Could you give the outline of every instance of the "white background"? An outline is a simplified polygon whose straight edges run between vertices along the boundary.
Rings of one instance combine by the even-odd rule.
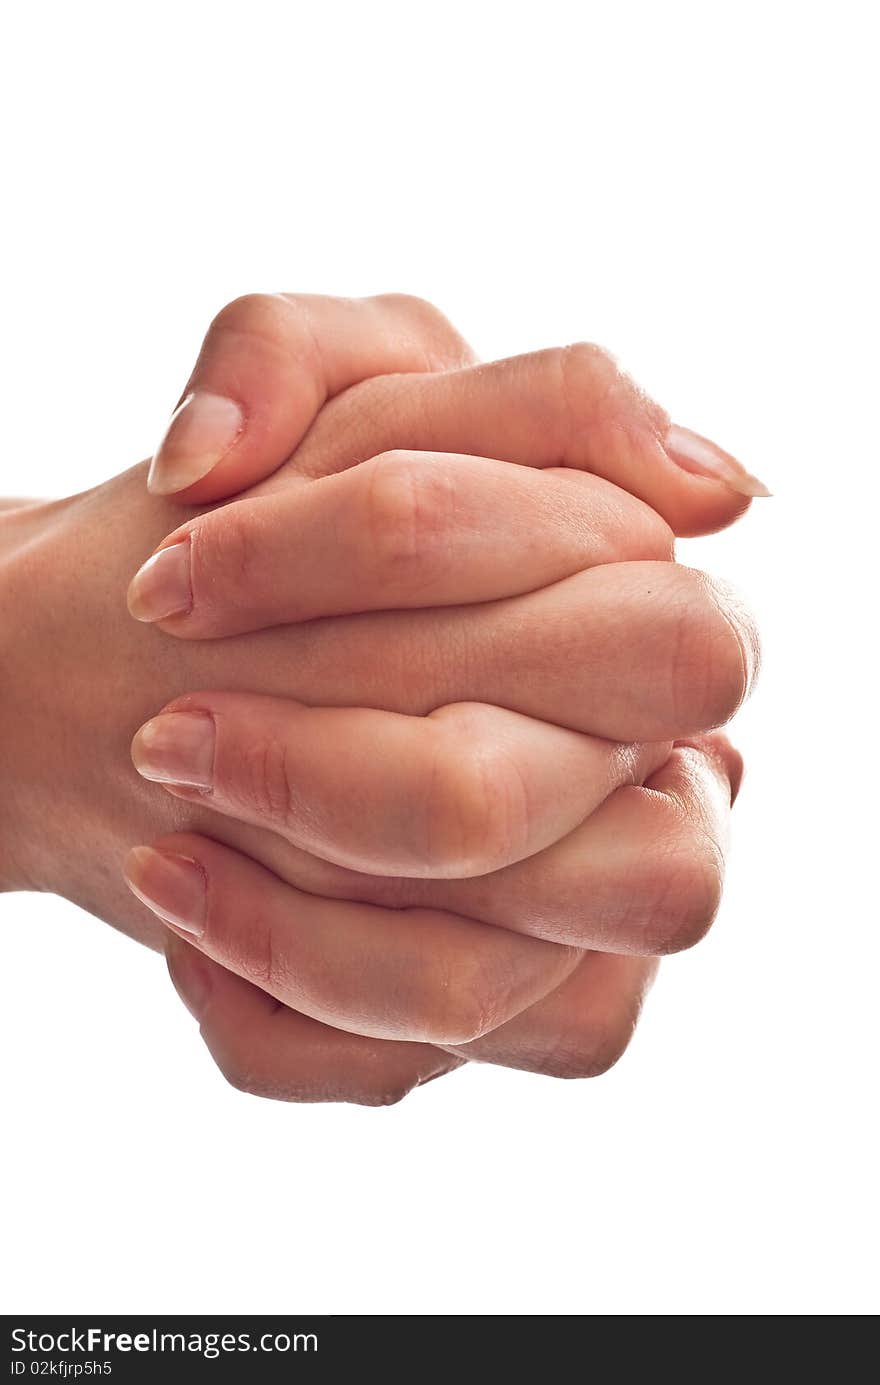
[[[490,1069],[468,1068],[388,1110],[281,1106],[242,1096],[223,1084],[157,959],[63,901],[12,895],[0,901],[5,943],[2,977],[4,1310],[582,1314],[858,1314],[876,1310],[876,779],[877,273],[875,49],[869,4],[457,4],[178,4],[18,6],[3,35],[0,108],[4,138],[1,492],[58,493],[92,484],[149,452],[181,388],[210,315],[243,290],[412,291],[436,300],[487,357],[585,337],[610,346],[677,418],[720,439],[775,490],[731,533],[682,547],[682,556],[737,581],[758,611],[767,643],[763,680],[734,732],[748,759],[725,905],[707,942],[665,963],[636,1040],[620,1066],[594,1083],[568,1084]]]

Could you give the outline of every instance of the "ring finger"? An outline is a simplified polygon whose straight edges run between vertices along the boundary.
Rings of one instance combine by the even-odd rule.
[[[289,1007],[336,1027],[376,1038],[452,1044],[470,1042],[547,994],[579,963],[578,950],[513,933],[438,910],[392,910],[366,904],[317,898],[290,886],[253,861],[205,837],[182,834],[130,852],[125,871],[129,886],[141,901],[170,926],[214,960],[250,980]]]
[[[208,691],[180,698],[139,730],[132,745],[133,760],[140,774],[180,797],[203,801],[218,812],[279,833],[294,845],[351,869],[382,875],[466,877],[490,872],[540,851],[573,830],[614,790],[624,783],[639,783],[666,760],[670,743],[628,745],[580,734],[490,705],[462,704],[443,707],[423,718],[369,709],[311,707],[284,699]]]
[[[394,909],[430,908],[583,949],[644,955],[664,954],[694,945],[710,926],[720,899],[731,805],[742,773],[742,759],[723,736],[717,733],[677,744],[665,764],[641,785],[618,788],[576,831],[544,851],[504,869],[472,879],[423,880],[369,875],[346,870],[290,847],[277,836],[200,814],[193,825],[223,839],[225,826],[239,848],[264,862],[272,871],[313,895],[366,901]]]

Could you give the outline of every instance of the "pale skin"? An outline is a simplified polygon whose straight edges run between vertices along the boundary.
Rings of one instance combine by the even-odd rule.
[[[353,301],[273,297],[238,300],[215,321],[185,395],[211,396],[200,427],[186,404],[154,462],[149,494],[142,466],[69,501],[9,508],[0,515],[0,628],[5,645],[4,725],[0,879],[5,887],[55,890],[166,954],[172,976],[221,1068],[237,1086],[285,1099],[387,1102],[470,1058],[568,1076],[601,1072],[624,1050],[660,954],[696,942],[717,910],[731,803],[741,776],[740,758],[718,731],[747,695],[758,657],[752,622],[726,588],[671,562],[674,533],[711,532],[740,516],[756,486],[723,452],[711,477],[704,452],[674,459],[684,435],[595,348],[573,348],[476,368],[465,344],[436,310],[409,298]],[[131,576],[158,545],[159,556],[129,590]],[[216,510],[202,507],[252,486],[246,496]]]

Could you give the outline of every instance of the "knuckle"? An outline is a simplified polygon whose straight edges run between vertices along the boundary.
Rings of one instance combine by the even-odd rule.
[[[724,724],[734,715],[749,693],[757,669],[758,649],[753,623],[738,600],[725,586],[702,574],[681,569],[676,577],[681,584],[675,618],[672,667],[673,701],[681,719],[693,730],[704,730]]]
[[[224,938],[224,964],[267,994],[285,1002],[296,988],[296,978],[291,975],[291,964],[283,935],[284,918],[274,914],[267,901],[255,897],[249,909],[236,910],[228,920]]]
[[[731,808],[738,797],[745,771],[745,762],[742,753],[728,741],[725,739],[722,759],[730,787],[730,802]]]
[[[263,336],[269,334],[282,322],[289,318],[293,304],[280,295],[261,293],[249,293],[238,297],[227,304],[215,315],[211,325],[213,332]]]
[[[713,923],[721,902],[723,879],[723,858],[719,847],[700,829],[690,826],[682,836],[681,829],[674,845],[659,850],[650,875],[648,910],[644,938],[645,950],[654,955],[670,954],[692,947],[704,937]]]
[[[629,1044],[635,1030],[636,1016],[622,1015],[608,1018],[589,1026],[574,1026],[560,1038],[552,1052],[541,1064],[541,1072],[545,1075],[571,1080],[595,1078],[606,1073],[621,1059]]]
[[[312,364],[320,353],[308,305],[304,299],[294,294],[274,293],[250,293],[237,298],[225,306],[215,317],[211,325],[210,336],[236,336],[246,338],[249,343],[257,343],[271,356],[276,355],[282,360],[294,359],[300,365],[303,358]]]
[[[443,731],[438,741],[424,803],[424,850],[429,866],[452,876],[471,877],[490,873],[526,853],[530,834],[530,814],[528,794],[519,766],[503,745],[492,743],[491,709],[460,704],[444,710]]]
[[[237,506],[226,506],[194,524],[190,530],[191,560],[191,577],[194,613],[203,618],[222,609],[235,608],[238,594],[245,595],[249,589],[259,554],[259,538],[254,534],[248,513]]]
[[[639,503],[637,515],[632,525],[640,541],[645,559],[670,562],[674,560],[675,552],[675,536],[669,524],[649,505]]]
[[[445,314],[432,302],[418,296],[404,293],[388,293],[375,296],[372,301],[383,307],[398,319],[410,325],[410,330],[407,334],[407,343],[410,351],[422,357],[421,365],[424,370],[431,371],[470,364],[473,358],[469,347]]]
[[[622,368],[612,353],[596,343],[580,341],[547,352],[546,362],[549,373],[549,397],[555,401],[563,455],[575,458],[582,457],[586,447],[619,450],[621,444],[620,435],[631,431],[634,436],[647,426],[650,433],[656,436],[665,429],[668,419],[664,411],[650,399]]]
[[[399,1104],[418,1084],[418,1078],[401,1075],[366,1075],[359,1079],[356,1074],[349,1074],[340,1087],[332,1086],[329,1091],[319,1074],[300,1073],[289,1077],[248,1060],[247,1054],[236,1046],[228,1045],[214,1050],[213,1057],[221,1075],[233,1089],[245,1095],[296,1104],[335,1101],[370,1107],[383,1107]]]
[[[664,518],[647,503],[606,481],[600,483],[592,520],[597,532],[606,543],[611,545],[614,556],[611,560],[670,562],[674,560],[675,537],[671,528]],[[594,489],[599,478],[594,478]]]
[[[418,295],[402,292],[388,292],[376,296],[375,301],[391,309],[396,310],[403,314],[419,319],[446,321],[445,315],[441,311],[434,303]]]
[[[586,378],[594,379],[597,375],[613,381],[620,375],[620,369],[615,357],[607,349],[596,343],[580,340],[556,349],[560,358],[559,363],[561,369],[569,374],[577,382],[581,382]]]
[[[243,805],[259,817],[270,820],[274,825],[286,827],[294,816],[295,797],[288,745],[283,739],[262,733],[256,735],[241,747],[241,776],[239,792]]]
[[[734,712],[750,694],[759,673],[761,653],[759,637],[753,615],[739,594],[729,584],[711,577],[706,579],[708,589],[726,629],[725,640],[730,668],[730,679],[737,696]]]
[[[554,362],[563,414],[572,428],[579,430],[593,423],[617,396],[623,377],[617,362],[609,352],[597,344],[580,341],[556,349]]]
[[[224,1080],[237,1091],[251,1095],[260,1095],[263,1088],[254,1069],[246,1060],[244,1053],[231,1046],[223,1046],[214,1048],[212,1056]]]
[[[415,323],[427,336],[447,343],[460,341],[459,335],[443,311],[431,301],[419,296],[406,293],[389,293],[376,296],[376,300],[399,317]]]
[[[371,560],[378,570],[379,578],[407,591],[416,592],[433,582],[451,567],[454,507],[454,486],[449,472],[402,450],[392,450],[373,458],[364,471],[365,534]]]
[[[435,963],[429,971],[418,1036],[422,1041],[435,1044],[458,1045],[470,1043],[495,1027],[498,1001],[497,993],[483,960],[474,956],[461,955],[443,967]]]
[[[372,1107],[385,1107],[397,1105],[414,1090],[418,1083],[416,1078],[407,1079],[401,1078],[393,1081],[378,1081],[366,1084],[351,1093],[349,1100],[354,1104]]]

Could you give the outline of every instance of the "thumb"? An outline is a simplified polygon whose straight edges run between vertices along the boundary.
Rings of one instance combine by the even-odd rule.
[[[274,472],[296,448],[326,400],[375,374],[452,369],[474,361],[469,347],[440,312],[424,300],[399,294],[362,299],[333,298],[314,295],[256,294],[237,299],[225,307],[211,324],[187,387],[153,459],[148,484],[153,494],[174,495],[185,504],[204,504],[233,495]]]

